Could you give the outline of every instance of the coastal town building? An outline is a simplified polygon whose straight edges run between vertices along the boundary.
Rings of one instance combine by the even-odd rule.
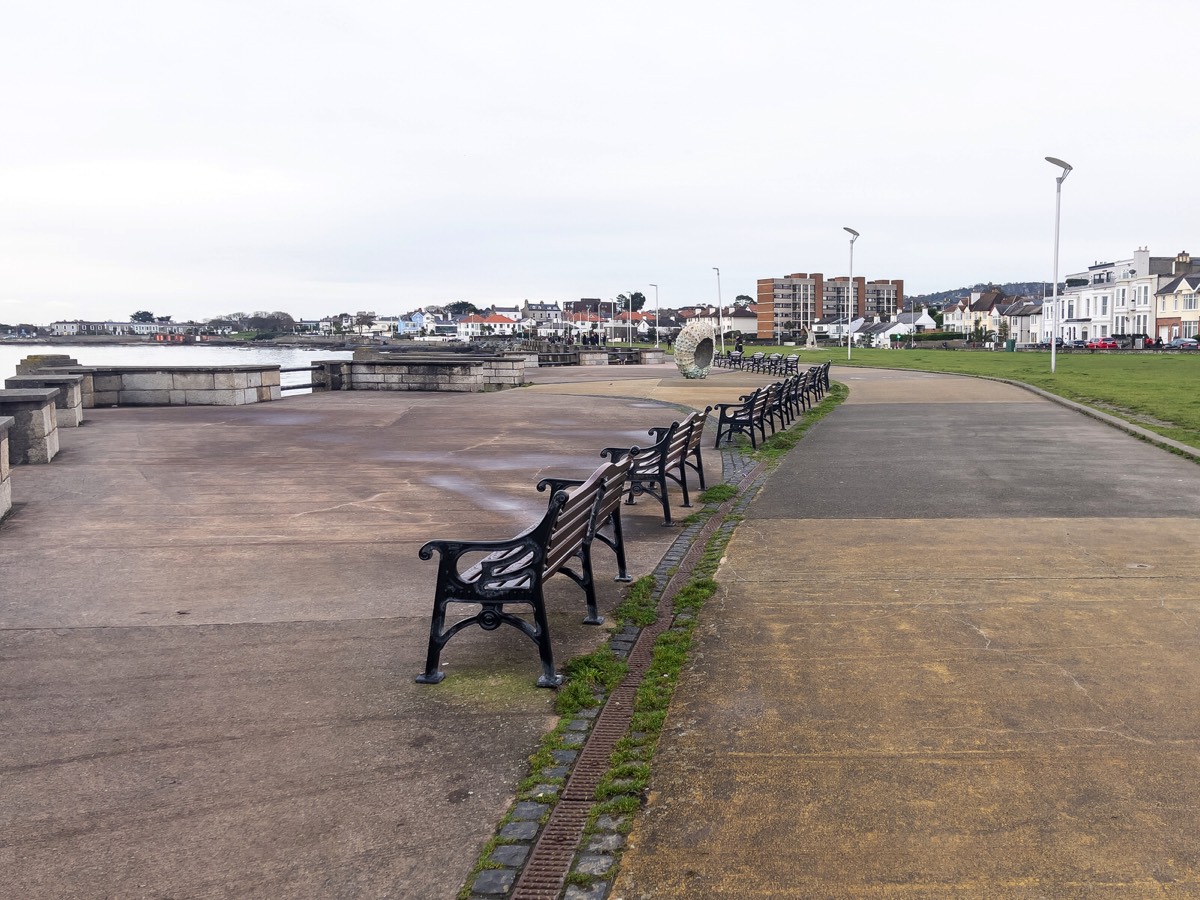
[[[150,322],[130,322],[69,320],[62,320],[51,323],[49,330],[55,336],[123,336],[184,335],[193,334],[203,326],[192,323]]]
[[[460,318],[457,322],[457,336],[463,340],[471,340],[482,337],[514,335],[518,329],[518,323],[509,317],[490,312],[482,314],[471,314]]]
[[[558,303],[545,303],[525,301],[521,310],[521,318],[532,320],[538,327],[550,323],[561,323],[563,316],[562,311]]]
[[[1163,303],[1159,294],[1172,280],[1200,272],[1200,264],[1194,263],[1187,252],[1183,251],[1173,257],[1153,257],[1147,247],[1140,247],[1131,258],[1112,262],[1096,262],[1084,271],[1068,275],[1058,301],[1059,338],[1069,341],[1120,334],[1145,335],[1165,341],[1181,336],[1185,310],[1174,310],[1173,303]],[[1047,322],[1045,328],[1047,339],[1053,328],[1052,322]]]
[[[1200,337],[1200,274],[1181,275],[1170,280],[1155,294],[1159,306],[1158,331],[1164,342],[1179,337]]]
[[[798,272],[782,278],[765,278],[757,280],[756,333],[760,339],[780,340],[795,333],[817,330],[817,323],[823,320],[827,332],[830,322],[849,315],[851,319],[873,317],[889,320],[904,308],[904,283],[902,279],[880,279],[869,281],[862,277],[855,277],[852,286],[848,277],[841,276],[825,279],[822,273],[806,273]]]

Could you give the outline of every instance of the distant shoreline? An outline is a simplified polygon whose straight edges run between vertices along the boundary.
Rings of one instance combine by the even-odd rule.
[[[34,345],[77,346],[148,346],[181,347],[198,346],[264,348],[277,347],[335,350],[347,350],[363,347],[381,346],[377,341],[356,341],[327,337],[290,336],[260,341],[251,341],[216,337],[207,340],[169,341],[159,341],[147,336],[96,335],[92,336],[45,336],[4,339],[0,344],[10,346]]]

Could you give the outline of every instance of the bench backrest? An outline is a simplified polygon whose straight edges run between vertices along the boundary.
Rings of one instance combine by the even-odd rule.
[[[591,534],[592,535],[605,524],[614,513],[618,511],[625,492],[627,479],[633,463],[633,456],[626,456],[619,462],[608,464],[597,471],[603,472],[604,488],[597,499],[595,512],[593,516]]]
[[[652,446],[630,454],[633,458],[632,476],[657,473],[677,466],[688,449],[688,429],[684,428],[681,422],[677,421],[665,428],[660,427],[651,429],[650,433],[658,438],[657,442]]]
[[[559,503],[559,508],[546,543],[546,551],[543,563],[543,577],[549,577],[576,555],[585,542],[591,537],[597,503],[605,488],[605,476],[612,464],[608,464],[599,468],[581,484],[552,498],[551,504]]]
[[[700,447],[704,429],[710,411],[712,407],[707,405],[703,411],[696,411],[689,415],[685,421],[688,425],[689,429],[686,453],[691,454]]]

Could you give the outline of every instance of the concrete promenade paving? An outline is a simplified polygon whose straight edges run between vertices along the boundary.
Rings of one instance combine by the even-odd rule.
[[[16,898],[453,898],[527,772],[526,759],[553,723],[552,692],[533,688],[539,669],[534,645],[510,629],[460,634],[442,655],[447,681],[431,688],[412,683],[423,666],[436,563],[419,561],[416,550],[429,538],[509,538],[541,516],[548,498],[534,489],[542,476],[586,475],[600,464],[600,448],[646,442],[646,428],[668,424],[684,408],[732,398],[763,378],[737,376],[688,383],[671,365],[541,370],[533,387],[490,395],[343,393],[307,395],[255,406],[91,410],[82,428],[60,430],[61,452],[51,465],[17,467],[13,474],[14,512],[0,526],[0,896]],[[594,648],[607,632],[579,624],[585,610],[579,590],[564,577],[551,582],[551,627],[558,660]],[[625,516],[632,574],[652,572],[678,531],[662,527],[656,506],[642,501]],[[611,555],[596,554],[601,612],[620,598]]]
[[[666,366],[543,370],[532,387],[496,395],[324,394],[249,407],[93,411],[83,429],[66,429],[54,463],[14,470],[15,513],[0,525],[0,896],[27,898],[453,898],[510,800],[542,733],[553,725],[551,693],[532,688],[538,669],[532,644],[507,631],[459,635],[444,654],[448,680],[432,689],[412,683],[422,664],[435,567],[415,554],[429,537],[508,537],[542,512],[539,477],[590,472],[602,446],[635,442],[677,410],[731,399],[769,378],[724,372],[690,383]],[[1200,467],[1018,388],[971,379],[834,367],[851,399],[816,426],[767,481],[732,540],[657,754],[650,802],[636,823],[611,898],[1200,897],[1200,547]],[[591,649],[606,633],[583,626],[579,591],[559,578],[550,607],[558,658]],[[676,535],[644,501],[627,518],[634,574],[651,571]],[[612,561],[598,554],[601,611],[618,601]]]
[[[635,824],[611,898],[1150,898],[1200,895],[1200,467],[1017,387],[960,377],[834,368],[833,376],[850,386],[850,400],[816,425],[765,484],[731,541],[656,755],[649,803]]]

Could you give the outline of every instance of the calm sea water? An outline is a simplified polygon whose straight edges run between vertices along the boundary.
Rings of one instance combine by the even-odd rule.
[[[137,366],[172,365],[187,366],[263,364],[278,365],[283,368],[306,366],[319,359],[350,359],[353,352],[288,348],[230,347],[215,347],[199,345],[105,345],[37,344],[0,342],[0,381],[15,374],[18,362],[31,354],[62,354],[72,357],[81,365],[114,365]],[[282,373],[281,380],[283,385],[307,383],[311,380],[310,372]],[[303,391],[288,391],[292,396]]]

